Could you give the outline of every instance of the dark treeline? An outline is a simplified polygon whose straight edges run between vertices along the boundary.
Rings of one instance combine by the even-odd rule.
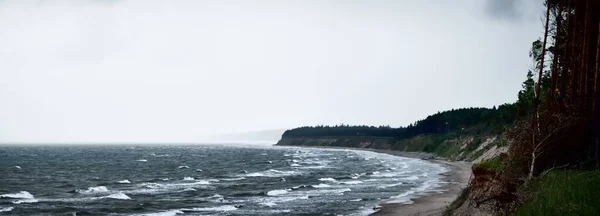
[[[380,137],[409,138],[421,134],[442,133],[461,132],[475,126],[479,127],[478,133],[497,133],[501,132],[508,126],[513,123],[517,110],[516,105],[512,104],[506,104],[491,108],[467,108],[455,109],[434,114],[405,127],[394,128],[387,126],[353,126],[349,125],[323,126],[309,126],[301,127],[285,131],[282,137],[313,137],[336,136],[369,136]]]

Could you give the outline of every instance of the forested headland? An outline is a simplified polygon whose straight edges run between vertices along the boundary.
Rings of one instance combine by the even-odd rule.
[[[529,53],[533,67],[523,70],[525,80],[515,102],[491,108],[463,108],[439,112],[404,127],[394,128],[387,126],[308,126],[285,131],[279,144],[290,145],[332,145],[371,148],[387,148],[396,150],[429,152],[455,160],[475,161],[473,168],[474,177],[464,192],[447,210],[447,215],[600,215],[600,162],[600,0],[544,0],[545,12],[542,16],[544,34],[532,43]]]

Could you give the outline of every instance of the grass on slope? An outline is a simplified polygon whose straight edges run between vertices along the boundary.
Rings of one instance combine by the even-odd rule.
[[[501,161],[500,157],[494,157],[496,158],[489,159],[473,165],[474,168],[485,168],[495,170],[499,169],[502,165],[502,159]]]
[[[549,216],[576,215],[585,216],[600,215],[600,171],[557,170],[551,172],[531,185],[532,190],[535,194],[532,199],[517,208],[513,215],[518,216]]]

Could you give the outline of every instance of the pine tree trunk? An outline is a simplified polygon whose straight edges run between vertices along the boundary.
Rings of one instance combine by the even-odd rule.
[[[559,6],[558,13],[556,19],[556,29],[554,47],[554,54],[552,66],[551,81],[551,87],[549,91],[549,98],[548,102],[551,107],[555,107],[556,103],[557,82],[558,80],[558,69],[559,59],[562,55],[561,54],[561,47],[560,47],[562,27],[562,6]]]

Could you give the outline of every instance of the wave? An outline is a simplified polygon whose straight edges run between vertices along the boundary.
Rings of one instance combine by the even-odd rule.
[[[319,181],[325,181],[336,182],[338,181],[333,178],[320,178]]]
[[[186,188],[180,191],[182,192],[193,191],[198,191],[196,189],[192,188]]]
[[[419,178],[417,176],[413,175],[413,176],[402,178],[400,179],[405,180],[416,180]]]
[[[125,194],[121,192],[113,194],[107,196],[101,197],[104,198],[116,199],[123,200],[130,200],[131,198]]]
[[[298,185],[300,186],[296,186],[292,187],[292,190],[297,190],[301,188],[305,188],[308,186],[304,185]]]
[[[207,198],[216,199],[223,198],[225,197],[219,194],[215,194]]]
[[[273,169],[270,169],[270,170],[259,172],[249,173],[242,176],[249,177],[282,177],[287,176],[300,175],[301,173],[294,171],[281,171]]]
[[[219,180],[228,181],[235,181],[247,179],[243,177],[238,177],[236,178],[227,178],[221,179]]]
[[[99,186],[95,187],[89,187],[88,189],[84,190],[79,189],[75,191],[81,194],[94,194],[105,193],[109,192],[108,188],[104,186]]]
[[[340,183],[350,185],[357,184],[361,184],[364,182],[356,180],[354,181],[349,181],[342,182]]]
[[[145,159],[139,159],[135,161],[142,162],[147,162],[147,160]]]
[[[130,184],[131,182],[129,180],[125,179],[126,180],[117,181],[117,183],[124,184]]]
[[[377,188],[383,189],[386,188],[399,186],[403,184],[402,182],[399,183],[391,184],[378,186]]]
[[[277,196],[285,194],[289,192],[291,190],[289,189],[285,189],[281,190],[272,190],[268,192],[267,193],[268,196]]]
[[[153,213],[138,214],[136,215],[143,216],[174,216],[178,214],[184,214],[184,212],[180,210],[168,210],[168,211]]]
[[[137,189],[129,190],[124,191],[129,194],[159,194],[175,192],[186,192],[199,187],[204,188],[210,187],[210,182],[205,180],[190,180],[186,182],[172,183],[164,183],[162,184],[150,182],[146,182],[139,184]]]
[[[187,212],[185,211],[198,212],[224,212],[237,210],[238,208],[232,205],[225,205],[223,206],[209,207],[199,208],[183,209],[179,209],[182,211]]]
[[[293,164],[289,165],[292,167],[300,167],[301,165],[295,163]]]
[[[34,199],[34,197],[33,195],[26,191],[21,191],[18,193],[8,194],[4,194],[0,195],[0,198],[5,198],[22,199]]]
[[[409,190],[399,195],[390,197],[392,200],[387,203],[403,203],[408,204],[412,202],[411,199],[412,198],[416,195],[422,195],[423,193],[433,189],[437,187],[438,185],[433,181],[425,181],[427,182],[423,182],[421,186],[409,189]]]
[[[186,181],[192,181],[195,179],[192,177],[184,177],[183,180]]]
[[[331,185],[321,183],[321,184],[316,185],[312,185],[313,188],[324,188],[331,187]]]
[[[8,194],[4,194],[0,195],[0,198],[4,198],[17,199],[17,200],[11,202],[15,204],[28,203],[35,203],[39,201],[33,196],[33,195],[26,191],[21,191],[18,193]]]
[[[272,207],[278,205],[274,202],[261,202],[263,203],[258,203],[258,204],[263,206]]]
[[[6,207],[4,208],[0,208],[0,212],[8,212],[13,210],[15,208],[13,207]]]

